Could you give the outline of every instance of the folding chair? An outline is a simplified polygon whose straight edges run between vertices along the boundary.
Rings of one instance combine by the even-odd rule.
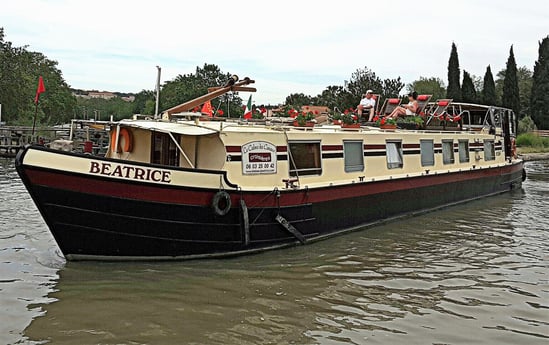
[[[436,101],[436,102],[433,110],[428,114],[429,118],[427,119],[426,124],[427,125],[435,118],[441,121],[445,121],[447,116],[449,116],[447,110],[453,100],[454,99],[440,99]]]
[[[375,115],[379,115],[380,109],[381,109],[380,102],[381,98],[381,94],[374,94],[373,97],[375,101],[374,114]]]
[[[401,99],[399,98],[386,98],[384,102],[380,112],[380,116],[385,116],[391,114],[393,110],[401,104]]]
[[[429,102],[432,97],[432,95],[418,95],[417,99],[418,105],[418,107],[416,111],[416,115],[422,116],[425,115],[425,110]]]

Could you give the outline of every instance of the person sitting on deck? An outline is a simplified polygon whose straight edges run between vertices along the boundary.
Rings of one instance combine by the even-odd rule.
[[[374,112],[376,100],[374,99],[372,90],[367,90],[363,97],[365,97],[359,102],[361,103],[357,106],[359,119],[362,115],[364,109],[369,111],[369,115],[368,122],[371,122],[374,116]]]
[[[417,99],[418,95],[415,91],[409,94],[408,93],[409,103],[395,108],[392,113],[387,116],[389,118],[397,119],[399,116],[410,115],[415,115],[418,108],[418,104]]]

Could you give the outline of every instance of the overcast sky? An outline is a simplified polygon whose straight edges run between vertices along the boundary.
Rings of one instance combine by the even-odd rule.
[[[0,9],[0,26],[4,27],[6,38],[17,46],[28,45],[30,50],[40,51],[51,59],[58,61],[66,81],[74,88],[129,92],[155,88],[157,64],[162,67],[162,82],[170,80],[179,74],[189,73],[205,63],[217,64],[222,71],[255,78],[258,91],[253,97],[256,104],[283,102],[287,94],[299,92],[316,96],[328,85],[342,85],[356,69],[367,66],[382,78],[402,78],[406,84],[423,77],[438,77],[447,82],[447,65],[452,41],[458,46],[460,67],[477,76],[483,76],[487,65],[491,64],[494,75],[505,66],[510,46],[513,45],[517,64],[532,69],[537,56],[538,42],[549,33],[549,3],[545,0],[510,1],[506,0],[352,1],[302,1],[296,0],[256,1],[169,1],[159,0],[151,1],[10,0],[2,2]],[[244,100],[249,95],[240,93]]]

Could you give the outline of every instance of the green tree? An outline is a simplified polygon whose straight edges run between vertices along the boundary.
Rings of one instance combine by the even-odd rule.
[[[522,119],[523,116],[529,115],[530,103],[530,99],[532,88],[533,78],[532,71],[525,66],[517,68],[517,78],[519,87],[520,109],[520,113],[519,115]],[[498,72],[496,81],[495,82],[496,86],[496,90],[497,100],[502,99],[503,95],[503,86],[505,77],[506,69],[504,69]]]
[[[347,104],[348,107],[355,107],[358,103],[364,93],[369,89],[373,90],[375,93],[379,93],[383,97],[397,97],[400,91],[404,88],[405,84],[402,82],[400,77],[393,79],[380,79],[373,71],[366,67],[362,69],[358,69],[352,74],[350,79],[344,83],[348,94],[352,100],[350,104]]]
[[[78,110],[74,118],[90,119],[95,118],[102,120],[108,120],[111,116],[116,120],[132,117],[134,106],[131,102],[127,102],[118,97],[108,99],[96,98],[89,98],[78,97],[77,100]]]
[[[312,97],[308,95],[306,95],[302,93],[293,93],[286,97],[285,102],[286,105],[291,105],[295,107],[300,107],[306,105],[313,105],[312,102]]]
[[[490,65],[488,65],[484,76],[483,82],[483,86],[481,96],[481,102],[487,105],[497,105],[497,101],[496,90],[494,79],[492,74]]]
[[[26,47],[14,47],[11,42],[5,40],[4,30],[0,27],[0,101],[2,105],[3,121],[19,124],[31,124],[34,114],[34,98],[39,76],[43,76],[46,92],[41,95],[38,110],[38,124],[53,124],[66,122],[72,117],[76,104],[76,100],[62,76],[61,72],[57,67],[57,62],[49,59],[41,53],[28,51]]]
[[[160,109],[167,109],[200,96],[206,94],[209,87],[224,85],[230,77],[231,73],[223,73],[217,65],[205,63],[202,68],[197,66],[195,72],[183,75],[177,75],[174,79],[163,84],[160,94]],[[227,93],[212,100],[212,107],[222,109],[225,114],[233,117],[239,116],[243,113],[242,106],[242,99],[235,93]]]
[[[336,108],[342,111],[347,108],[354,106],[353,102],[354,100],[351,94],[342,86],[328,86],[321,94],[316,97],[318,105],[324,105],[332,109]]]
[[[477,101],[477,96],[473,80],[468,72],[464,70],[463,75],[463,80],[461,89],[462,101],[468,103],[476,103]]]
[[[442,99],[446,97],[446,90],[443,82],[440,78],[432,77],[428,78],[424,77],[420,77],[420,79],[414,81],[410,84],[407,85],[407,91],[410,93],[415,91],[419,94],[427,94],[432,95],[432,100]]]
[[[143,90],[136,94],[133,103],[133,113],[136,114],[153,115],[155,110],[155,95],[154,91],[150,90]],[[153,103],[152,111],[148,108],[146,106],[151,100]]]
[[[455,43],[452,43],[451,53],[448,64],[448,85],[446,94],[447,98],[453,99],[455,101],[462,101],[460,82],[460,74],[459,61],[457,49]]]
[[[538,54],[538,58],[534,66],[532,89],[530,107],[530,113],[538,128],[543,129],[549,129],[549,113],[548,109],[549,99],[549,35],[539,42]]]
[[[518,118],[520,114],[520,99],[518,82],[517,75],[517,68],[514,56],[513,49],[511,45],[509,57],[507,61],[504,80],[503,81],[503,89],[502,100],[501,104],[506,108],[512,109],[516,113],[517,118],[516,129],[518,126]]]

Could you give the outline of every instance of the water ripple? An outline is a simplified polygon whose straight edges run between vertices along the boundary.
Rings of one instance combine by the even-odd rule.
[[[130,344],[402,344],[546,344],[549,337],[549,219],[547,213],[549,207],[549,162],[528,163],[529,177],[522,190],[450,208],[306,246],[235,259],[168,263],[65,263],[9,162],[4,164],[4,178],[0,177],[0,244],[2,322],[0,334],[8,334],[5,343],[51,341],[56,344]]]

